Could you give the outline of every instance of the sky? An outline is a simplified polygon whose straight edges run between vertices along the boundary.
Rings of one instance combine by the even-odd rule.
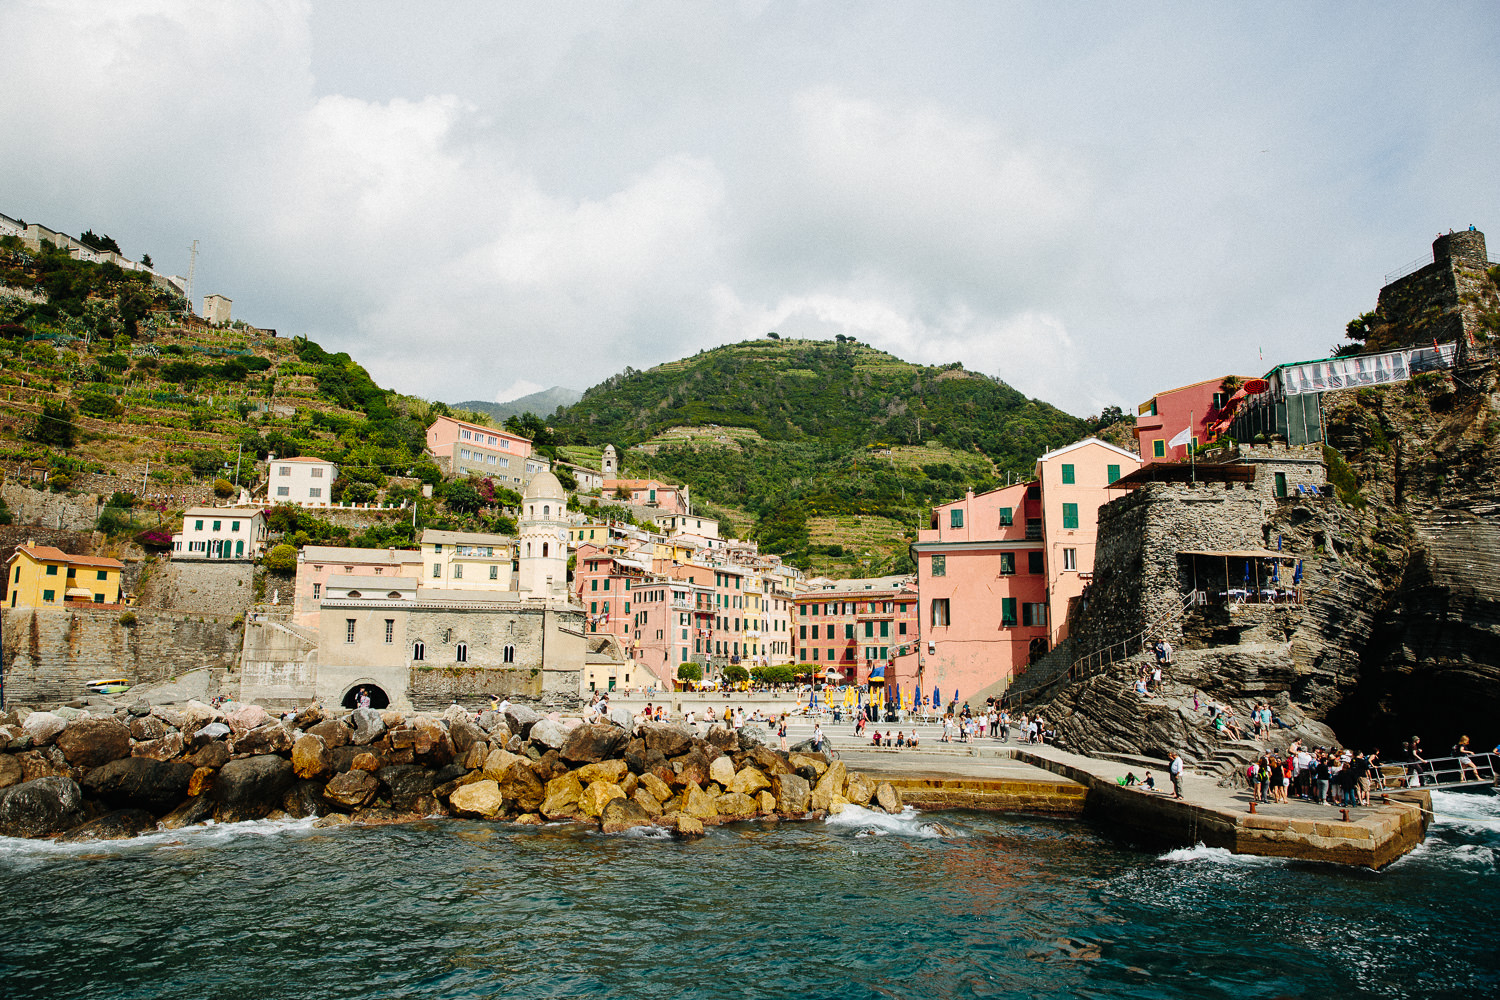
[[[85,3],[0,0],[0,212],[70,233],[102,232],[167,273],[186,274],[189,244],[199,241],[194,292],[230,296],[235,317],[351,353],[382,385],[426,398],[504,400],[556,384],[583,390],[628,366],[641,369],[746,338],[850,336],[915,363],[961,363],[1080,416],[1137,404],[1164,388],[1327,355],[1349,319],[1373,307],[1385,275],[1428,253],[1435,234],[1472,225],[1500,232],[1500,6],[1493,3],[1201,3],[809,2],[513,3],[130,0]]]

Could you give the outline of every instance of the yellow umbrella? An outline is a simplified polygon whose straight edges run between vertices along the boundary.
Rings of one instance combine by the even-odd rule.
[[[855,693],[852,686],[846,686],[844,689],[844,703],[845,707],[852,707],[855,702]]]

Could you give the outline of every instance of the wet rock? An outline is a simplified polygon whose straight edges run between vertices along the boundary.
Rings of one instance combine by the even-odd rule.
[[[337,808],[349,811],[369,804],[374,799],[379,787],[379,781],[372,772],[361,770],[351,770],[336,776],[327,783],[322,792],[323,799]]]
[[[601,723],[582,724],[571,732],[558,753],[564,760],[574,763],[587,763],[600,761],[616,756],[629,740],[626,732],[617,726]]]
[[[811,808],[816,811],[828,811],[834,795],[842,796],[847,777],[845,765],[840,761],[836,761],[827,768],[814,787],[811,794]]]
[[[879,805],[888,813],[895,814],[902,811],[903,805],[900,795],[888,782],[880,782],[876,789],[875,798]]]
[[[0,754],[0,789],[9,787],[21,783],[23,779],[23,770],[19,761],[13,756],[9,754]]]
[[[667,758],[679,756],[689,751],[692,747],[692,735],[686,728],[678,725],[658,723],[646,723],[639,728],[639,733],[648,749],[657,751]]]
[[[367,807],[356,810],[351,817],[352,822],[364,826],[390,825],[408,822],[411,818],[411,814],[404,814],[394,809],[381,807]]]
[[[73,842],[128,839],[146,832],[156,831],[157,821],[151,814],[139,809],[122,809],[109,812],[97,818],[72,829],[58,838],[60,842]]]
[[[182,761],[165,762],[143,757],[128,757],[109,762],[87,772],[81,785],[94,797],[115,808],[143,808],[159,813],[170,809],[186,795],[194,770],[192,765]]]
[[[230,760],[220,768],[214,781],[213,794],[217,804],[217,817],[225,823],[261,818],[275,805],[279,803],[285,791],[295,779],[291,762],[276,755],[263,755]]]
[[[449,796],[449,805],[458,816],[490,819],[498,816],[504,804],[497,781],[483,779],[459,787]]]
[[[579,799],[579,811],[591,818],[596,818],[601,815],[606,805],[613,800],[625,798],[623,790],[616,784],[603,780],[590,783],[583,791]]]
[[[188,790],[188,795],[194,797],[210,797],[218,774],[217,770],[205,767],[200,767],[195,769],[189,781]]]
[[[524,705],[509,705],[504,713],[507,724],[512,734],[518,735],[523,739],[532,739],[532,731],[536,724],[543,721],[544,717],[533,709]]]
[[[326,748],[333,749],[349,745],[354,731],[341,720],[331,719],[326,719],[304,729],[305,734],[316,736],[322,740]]]
[[[432,793],[436,785],[434,772],[418,765],[391,765],[378,771],[377,776],[394,810],[404,813],[428,814],[436,805],[436,799]]]
[[[829,815],[838,815],[851,805],[850,803],[842,794],[836,793],[831,796],[828,811]]]
[[[700,837],[704,835],[704,827],[701,820],[680,812],[676,817],[675,826],[677,835],[683,837]]]
[[[169,731],[169,727],[161,720],[147,714],[132,718],[129,724],[130,736],[134,739],[140,741],[154,741],[164,738]]]
[[[318,815],[326,810],[326,804],[322,798],[323,783],[311,780],[299,780],[283,794],[282,807],[288,815],[294,818],[302,818]]]
[[[354,727],[351,742],[357,746],[367,745],[382,736],[388,728],[380,713],[372,709],[361,708],[354,710],[350,717]]]
[[[618,759],[612,759],[584,765],[574,772],[580,781],[586,784],[600,779],[619,784],[624,780],[628,772],[625,761]]]
[[[761,814],[766,815],[774,814],[776,807],[776,800],[774,795],[769,790],[758,792],[755,797],[758,810]]]
[[[325,829],[334,828],[350,824],[351,820],[347,814],[337,812],[328,815],[319,817],[313,824],[314,829]]]
[[[214,804],[211,798],[207,796],[190,798],[161,818],[158,824],[163,829],[174,830],[207,822],[214,815]]]
[[[758,802],[750,796],[736,792],[729,792],[719,796],[715,800],[715,807],[721,816],[743,819],[756,815],[759,811]]]
[[[770,787],[770,782],[764,773],[752,765],[748,765],[733,775],[729,783],[725,786],[727,791],[752,796]]]
[[[51,743],[66,729],[67,721],[60,716],[50,712],[31,712],[23,722],[24,731],[30,736],[33,747],[45,746]]]
[[[849,772],[845,792],[846,798],[853,804],[861,806],[867,806],[875,795],[876,791],[876,784],[861,772]]]
[[[539,812],[549,819],[560,819],[574,816],[579,810],[579,800],[583,791],[583,785],[573,773],[565,773],[551,779],[546,783],[544,801]]]
[[[207,744],[193,754],[186,758],[187,762],[192,764],[196,767],[218,769],[228,762],[232,756],[227,743],[220,741],[215,741]]]
[[[735,771],[732,759],[726,756],[721,756],[714,759],[710,764],[708,774],[710,781],[717,783],[722,787],[728,787],[735,777]]]
[[[45,837],[75,827],[83,818],[83,794],[77,783],[68,777],[48,776],[0,790],[0,835],[16,837]]]
[[[543,817],[535,813],[528,813],[516,817],[513,822],[518,825],[542,825],[546,822]]]
[[[233,750],[235,754],[250,754],[254,755],[280,753],[290,750],[293,743],[291,733],[278,722],[271,722],[246,732],[233,741]]]
[[[777,811],[784,814],[800,814],[809,811],[811,792],[811,786],[803,776],[795,773],[775,775],[771,779],[771,791],[775,798]]]
[[[550,719],[541,719],[532,726],[526,739],[540,748],[558,750],[566,743],[569,735],[568,730],[558,722]]]
[[[323,741],[320,737],[308,734],[298,738],[292,747],[291,759],[296,776],[303,779],[314,779],[326,776],[332,772],[332,758]]]
[[[508,806],[520,812],[530,812],[538,810],[543,806],[545,798],[545,787],[533,770],[529,763],[508,768],[498,783],[501,794]]]
[[[654,818],[638,804],[627,798],[618,798],[610,800],[600,812],[601,831],[608,834],[622,833],[633,828],[652,825]]]

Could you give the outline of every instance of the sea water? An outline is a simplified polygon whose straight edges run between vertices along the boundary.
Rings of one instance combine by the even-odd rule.
[[[1488,793],[1435,793],[1437,819],[1424,846],[1381,872],[1245,857],[1203,847],[1151,852],[1086,823],[964,813],[885,815],[855,808],[826,822],[712,828],[702,840],[684,842],[659,834],[607,836],[563,825],[533,828],[444,820],[389,827],[314,829],[309,821],[245,823],[155,834],[132,841],[75,845],[0,839],[0,994],[6,998],[677,997],[1194,997],[1500,997],[1500,800]]]

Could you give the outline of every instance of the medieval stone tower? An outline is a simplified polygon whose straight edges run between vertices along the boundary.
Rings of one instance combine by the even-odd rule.
[[[533,477],[524,492],[517,534],[518,562],[518,591],[524,597],[561,597],[567,594],[568,526],[566,507],[566,492],[552,472],[539,471]]]

